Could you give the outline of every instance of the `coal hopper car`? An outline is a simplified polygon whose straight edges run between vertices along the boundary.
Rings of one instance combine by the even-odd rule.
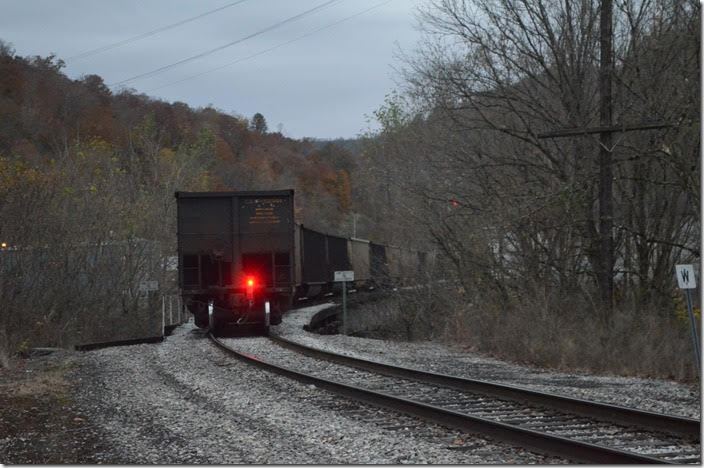
[[[267,331],[270,324],[275,325],[281,322],[282,315],[290,307],[295,290],[294,255],[295,228],[293,190],[276,191],[226,192],[176,192],[177,210],[179,285],[185,304],[193,314],[198,327],[216,330],[235,325],[252,325]]]

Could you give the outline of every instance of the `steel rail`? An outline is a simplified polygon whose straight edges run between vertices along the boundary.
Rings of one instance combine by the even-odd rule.
[[[494,438],[542,453],[550,454],[583,463],[634,464],[670,464],[666,460],[601,446],[544,433],[478,417],[394,396],[309,375],[270,363],[251,355],[234,350],[219,340],[210,331],[208,335],[214,344],[227,353],[247,363],[268,371],[309,384],[355,400],[411,415],[449,427]]]
[[[306,346],[273,334],[270,339],[288,348],[309,356],[391,376],[444,386],[464,391],[486,395],[497,398],[502,398],[567,412],[591,418],[648,430],[660,431],[698,441],[700,437],[700,420],[651,412],[615,405],[601,403],[530,390],[513,386],[430,372],[360,359]]]

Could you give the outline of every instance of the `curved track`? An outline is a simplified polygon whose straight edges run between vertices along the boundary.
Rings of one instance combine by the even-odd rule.
[[[211,335],[211,339],[221,348],[239,358],[270,371],[317,386],[347,397],[405,413],[449,427],[486,435],[541,452],[561,456],[575,461],[591,463],[699,463],[700,453],[698,421],[588,402],[506,386],[401,368],[307,348],[279,337],[273,338],[276,342],[297,351],[286,355],[287,351],[278,347],[266,358],[235,350]],[[359,371],[304,358],[299,353],[364,370]],[[679,434],[674,437],[651,429]],[[264,359],[287,363],[283,365],[266,362]]]
[[[534,405],[557,410],[563,410],[571,413],[617,424],[633,426],[645,430],[660,431],[695,441],[700,441],[700,420],[662,414],[567,397],[500,384],[429,372],[350,357],[306,346],[279,336],[269,337],[277,343],[302,354],[373,372],[432,384],[436,384],[460,390]]]

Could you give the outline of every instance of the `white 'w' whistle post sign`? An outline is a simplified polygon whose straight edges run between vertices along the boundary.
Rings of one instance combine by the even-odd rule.
[[[698,339],[697,328],[692,305],[691,291],[696,288],[696,282],[694,268],[690,263],[689,265],[676,265],[675,268],[679,288],[685,290],[692,334],[693,343],[695,351],[697,374],[700,375],[700,351]]]

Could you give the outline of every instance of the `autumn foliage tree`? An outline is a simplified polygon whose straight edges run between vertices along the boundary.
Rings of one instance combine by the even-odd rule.
[[[168,258],[176,253],[176,217],[174,191],[294,189],[300,196],[299,222],[316,224],[333,233],[339,231],[341,215],[349,206],[349,175],[335,167],[334,154],[311,159],[316,149],[311,141],[298,141],[267,133],[266,121],[260,113],[252,119],[252,129],[244,117],[230,115],[210,107],[194,109],[183,103],[168,104],[128,90],[112,92],[98,75],[87,75],[73,81],[62,73],[63,62],[55,57],[19,57],[9,44],[0,41],[0,238],[8,247],[0,253],[0,361],[22,348],[40,345],[69,345],[90,339],[90,329],[96,324],[107,326],[107,317],[117,311],[134,317],[139,304],[138,281],[157,278],[163,293],[175,292],[174,275],[168,271]]]

